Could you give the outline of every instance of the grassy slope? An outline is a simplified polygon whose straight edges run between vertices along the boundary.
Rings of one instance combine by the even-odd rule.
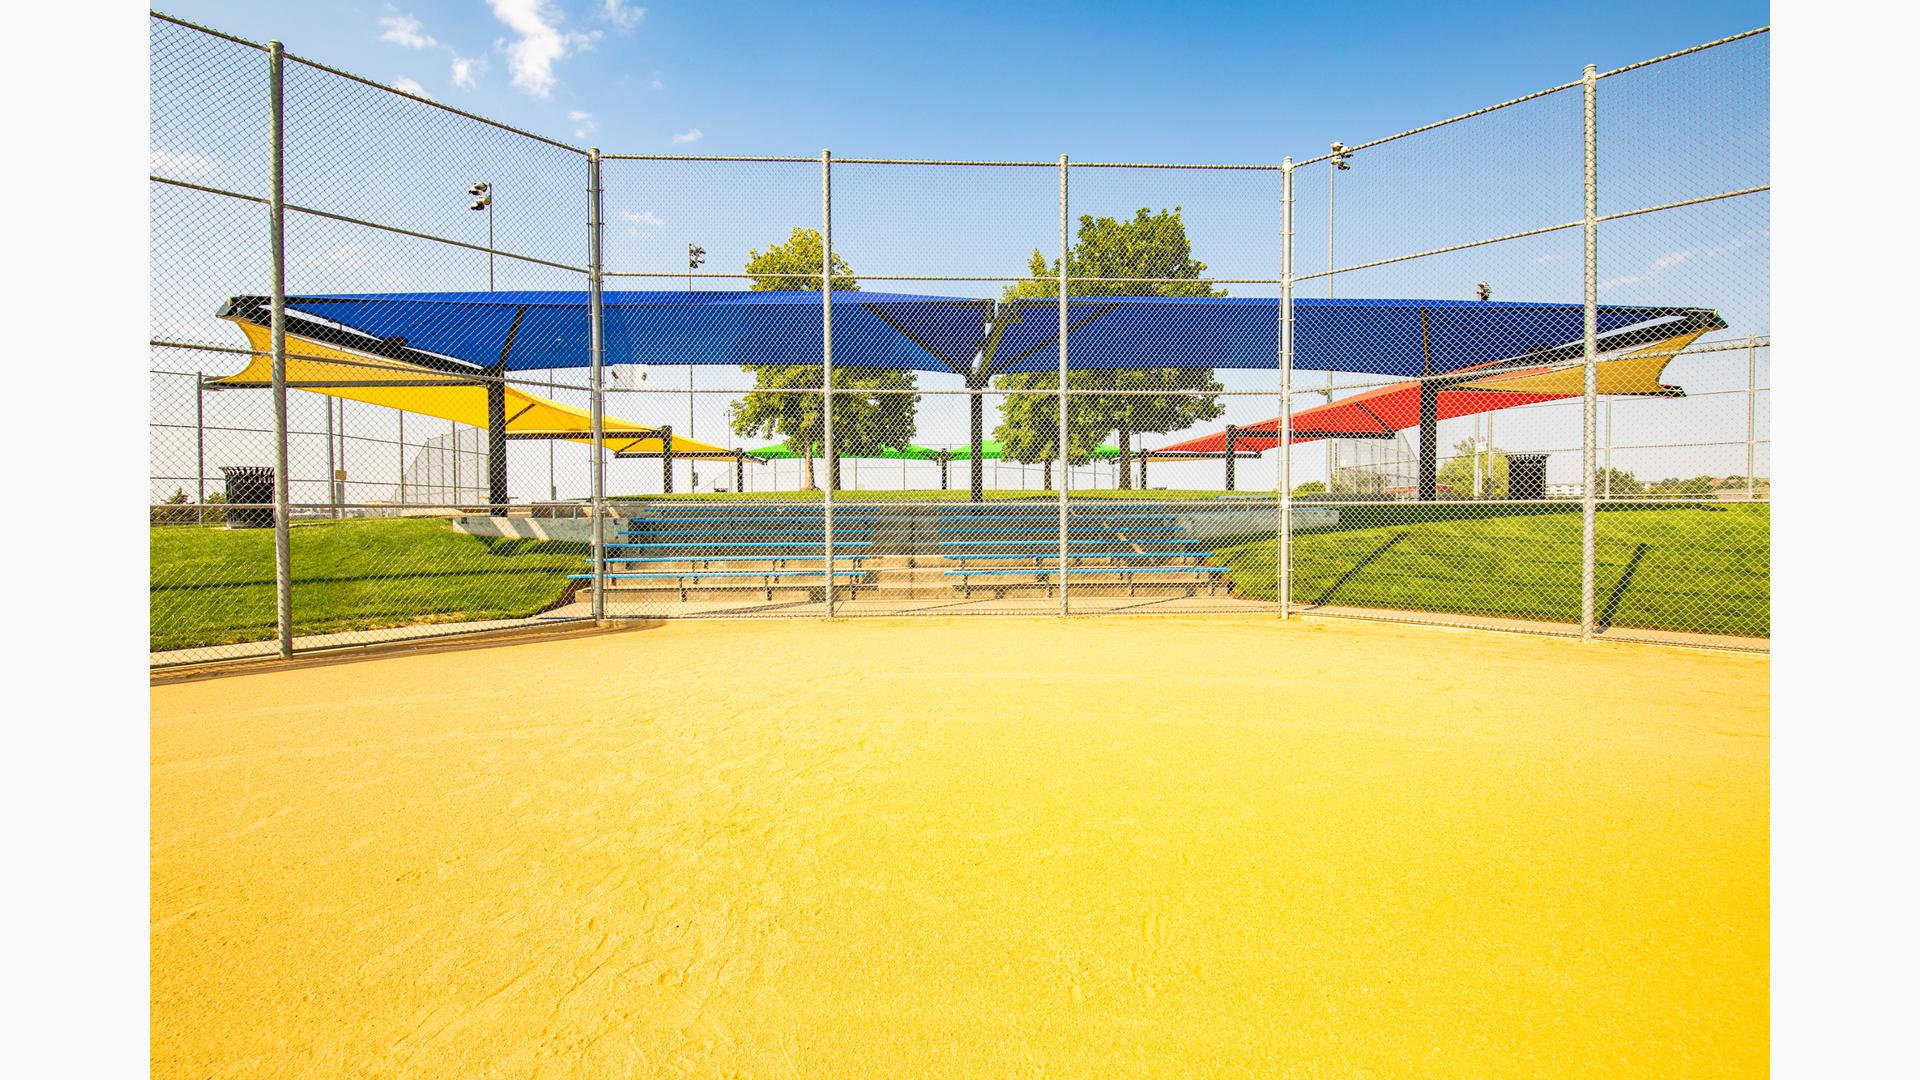
[[[488,541],[454,533],[445,518],[355,520],[297,525],[291,533],[296,635],[429,622],[523,617],[548,607],[561,595],[566,574],[582,570],[586,545],[519,541]],[[169,526],[151,530],[150,641],[154,651],[270,638],[274,627],[273,531]]]
[[[1294,548],[1295,601],[1572,621],[1578,620],[1580,592],[1580,517],[1575,512],[1377,525],[1298,534]],[[1760,636],[1769,634],[1769,522],[1767,506],[1611,508],[1598,515],[1596,609],[1618,626]],[[1216,554],[1233,568],[1238,592],[1267,599],[1274,595],[1274,553],[1270,538],[1223,549]],[[1623,573],[1631,563],[1634,569],[1622,588]]]

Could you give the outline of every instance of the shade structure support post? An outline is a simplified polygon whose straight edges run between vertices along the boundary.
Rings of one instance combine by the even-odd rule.
[[[1582,460],[1583,467],[1580,632],[1582,640],[1590,640],[1594,632],[1595,616],[1596,540],[1596,449],[1597,355],[1598,351],[1597,312],[1598,261],[1597,256],[1597,74],[1595,65],[1587,65],[1583,72],[1585,169],[1584,174],[1584,309],[1583,422]]]
[[[592,571],[591,612],[596,624],[605,620],[606,562],[605,525],[604,355],[605,349],[603,298],[604,271],[602,245],[603,234],[601,156],[599,148],[592,148],[588,157],[588,273],[589,307],[589,384],[592,461],[590,476]]]
[[[486,386],[487,416],[487,462],[489,513],[493,516],[507,516],[507,458],[505,381],[506,369],[503,361],[494,366]]]
[[[940,489],[944,491],[949,489],[949,464],[951,456],[950,450],[942,449],[939,455],[939,465]]]
[[[1285,620],[1289,617],[1291,572],[1292,464],[1291,415],[1294,348],[1294,250],[1294,167],[1290,155],[1282,163],[1281,256],[1278,359],[1280,407],[1276,434],[1279,452],[1277,475],[1278,505],[1276,573],[1276,596],[1279,618]]]
[[[674,482],[672,469],[674,456],[672,451],[673,431],[671,425],[659,427],[659,436],[662,446],[661,454],[662,470],[662,494],[672,494],[674,490]]]
[[[284,45],[277,40],[269,42],[269,134],[270,332],[271,374],[275,471],[274,488],[274,551],[276,598],[276,625],[279,655],[292,656],[292,605],[290,551],[290,500],[287,407],[285,253]]]
[[[1748,350],[1747,394],[1746,461],[1745,477],[1746,496],[1749,501],[1755,499],[1756,442],[1757,428],[1756,393],[1757,379],[1757,335],[1750,335]]]
[[[1058,452],[1060,477],[1058,488],[1058,541],[1059,615],[1069,615],[1068,553],[1069,489],[1071,485],[1068,374],[1069,172],[1068,155],[1062,154],[1059,160],[1059,257],[1057,283]]]
[[[1228,424],[1226,428],[1224,438],[1225,455],[1224,460],[1224,489],[1228,492],[1235,491],[1236,439],[1238,429],[1236,425]]]
[[[985,376],[981,375],[969,381],[970,467],[970,502],[983,502],[984,474],[984,464],[982,452],[984,421],[984,400]]]
[[[735,448],[734,454],[735,472],[735,479],[734,490],[736,495],[745,492],[745,473],[744,462],[745,458],[744,451],[740,448]]]
[[[1420,384],[1419,403],[1418,498],[1422,501],[1434,501],[1437,497],[1437,433],[1439,384],[1429,379]]]
[[[830,620],[835,610],[835,554],[834,491],[838,483],[838,458],[834,436],[832,309],[832,206],[830,149],[822,149],[820,156],[821,206],[822,224],[821,284],[822,298],[823,449],[827,459],[827,481],[823,495],[824,600],[823,613]]]

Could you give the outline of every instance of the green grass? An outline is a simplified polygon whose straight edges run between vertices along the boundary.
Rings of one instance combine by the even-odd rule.
[[[566,574],[581,572],[589,552],[585,544],[477,538],[454,533],[445,518],[398,518],[297,524],[290,532],[296,636],[422,623],[525,617],[550,607],[564,592]],[[157,651],[270,639],[275,632],[273,530],[229,530],[218,527],[151,528],[150,647]]]
[[[1297,534],[1293,547],[1295,602],[1578,622],[1580,601],[1580,517],[1577,504],[1527,512],[1475,507],[1473,517],[1448,508],[1342,507],[1342,528]],[[1750,505],[1635,506],[1603,508],[1596,524],[1596,611],[1601,621],[1612,626],[1762,637],[1769,636],[1769,507]],[[1232,571],[1238,593],[1268,600],[1276,594],[1272,535],[1216,550]]]

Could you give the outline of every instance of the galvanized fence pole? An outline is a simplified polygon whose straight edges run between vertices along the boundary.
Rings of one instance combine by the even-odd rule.
[[[340,517],[340,508],[338,503],[336,481],[334,410],[332,397],[323,396],[321,400],[325,408],[326,468],[326,480],[327,500],[330,510],[330,516],[336,518]]]
[[[201,526],[207,524],[207,373],[197,370],[194,374],[194,491],[195,518]],[[1750,449],[1753,442],[1750,437],[1746,444]],[[1747,469],[1748,474],[1754,469]]]
[[[275,524],[274,547],[276,595],[276,623],[279,653],[283,658],[293,655],[293,623],[290,554],[290,500],[287,407],[285,253],[284,115],[283,100],[284,45],[277,40],[269,42],[269,134],[270,330],[271,376],[275,469],[274,478]]]
[[[406,414],[405,410],[397,410],[397,439],[399,472],[398,476],[397,501],[403,508],[407,503],[406,481],[407,461],[404,419]]]
[[[603,277],[602,237],[603,231],[601,166],[601,153],[597,147],[590,149],[588,159],[588,244],[590,419],[593,448],[590,487],[592,525],[590,529],[593,566],[591,609],[594,622],[605,621],[606,556],[605,527],[604,364]]]
[[[1290,606],[1292,485],[1291,412],[1292,376],[1294,346],[1293,277],[1294,205],[1294,167],[1290,155],[1282,163],[1281,292],[1279,311],[1279,334],[1280,414],[1277,431],[1279,445],[1277,558],[1276,563],[1276,596],[1281,620],[1288,619]]]
[[[1757,335],[1750,335],[1748,346],[1747,413],[1746,436],[1746,496],[1749,501],[1755,498],[1756,437]]]
[[[1596,67],[1590,64],[1584,68],[1584,269],[1585,275],[1584,300],[1583,429],[1582,452],[1583,476],[1580,633],[1583,641],[1591,639],[1595,622],[1596,528],[1597,300],[1598,271],[1597,258],[1597,158]]]
[[[1059,615],[1069,615],[1068,555],[1069,515],[1068,491],[1071,484],[1068,378],[1069,171],[1068,155],[1062,154],[1059,160],[1059,259],[1057,276],[1058,446],[1060,469],[1058,492],[1058,573]]]
[[[824,616],[831,620],[835,609],[834,587],[836,566],[834,532],[834,490],[838,481],[838,459],[833,430],[832,261],[831,150],[823,148],[820,155],[821,182],[822,242],[821,279],[822,283],[823,441],[826,478],[823,499],[823,532],[825,563]]]

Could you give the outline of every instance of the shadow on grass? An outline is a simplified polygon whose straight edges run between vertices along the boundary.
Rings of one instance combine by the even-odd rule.
[[[1367,554],[1348,569],[1326,589],[1311,602],[1311,606],[1323,606],[1331,602],[1336,593],[1361,571],[1378,559],[1407,537],[1408,533],[1403,531],[1393,534],[1382,544]]]
[[[1610,628],[1616,613],[1630,586],[1636,570],[1651,547],[1645,543],[1639,543],[1624,569],[1619,580],[1610,595],[1607,605],[1597,620],[1597,630],[1603,632]]]

